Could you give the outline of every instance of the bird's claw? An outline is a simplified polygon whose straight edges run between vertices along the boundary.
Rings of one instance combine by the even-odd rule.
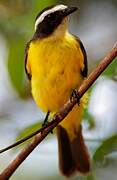
[[[80,103],[80,97],[78,93],[77,89],[74,89],[71,94],[71,98],[70,99],[74,98],[73,97],[77,99],[77,103],[79,107]]]

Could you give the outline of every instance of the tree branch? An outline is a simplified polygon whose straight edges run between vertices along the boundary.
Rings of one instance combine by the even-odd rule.
[[[73,98],[66,103],[60,110],[58,113],[56,113],[52,119],[52,120],[43,130],[43,131],[38,133],[35,137],[33,141],[22,150],[21,151],[17,156],[3,171],[0,175],[0,180],[8,180],[15,171],[20,165],[28,156],[41,142],[58,124],[59,123],[63,120],[72,109],[77,102],[77,99],[73,97]],[[112,49],[107,55],[99,64],[96,68],[97,69],[93,70],[86,80],[84,81],[78,90],[78,94],[80,97],[81,98],[84,94],[95,81],[106,68],[114,59],[117,55],[117,42]]]

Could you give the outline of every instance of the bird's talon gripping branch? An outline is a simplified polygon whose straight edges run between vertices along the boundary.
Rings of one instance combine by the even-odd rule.
[[[45,128],[48,127],[49,122],[48,121],[49,116],[50,112],[51,111],[48,111],[45,118],[43,123],[42,126],[43,127]],[[53,131],[51,131],[51,134],[53,134]]]
[[[72,98],[76,98],[77,100],[78,107],[80,104],[80,97],[78,93],[77,89],[74,89],[71,94],[71,98],[70,98],[72,101]]]
[[[48,120],[50,112],[48,111],[45,118],[43,123],[42,126],[43,127],[47,127],[48,123]]]
[[[45,128],[47,127],[49,122],[47,121],[42,123],[42,127],[46,127]]]

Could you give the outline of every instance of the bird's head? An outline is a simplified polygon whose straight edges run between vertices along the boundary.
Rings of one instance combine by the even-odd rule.
[[[69,19],[69,15],[77,10],[77,7],[71,7],[63,5],[57,5],[55,6],[51,6],[46,8],[39,13],[36,18],[35,23],[35,31],[34,36],[33,38],[35,39],[47,37],[51,35],[56,32],[56,36],[57,34],[59,35],[60,33],[60,35],[66,31]]]

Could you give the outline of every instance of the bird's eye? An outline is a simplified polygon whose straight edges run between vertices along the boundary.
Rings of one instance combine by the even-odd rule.
[[[48,14],[47,17],[50,18],[51,16],[51,14]]]

